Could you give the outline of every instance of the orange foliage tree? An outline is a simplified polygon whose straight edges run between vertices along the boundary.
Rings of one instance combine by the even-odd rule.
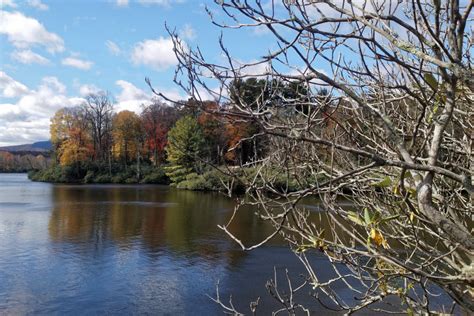
[[[177,112],[175,108],[162,103],[156,99],[153,103],[144,107],[141,115],[145,136],[145,146],[148,153],[151,157],[150,158],[155,166],[160,162],[164,160],[165,152],[165,147],[167,143],[167,133],[176,121],[178,116]]]

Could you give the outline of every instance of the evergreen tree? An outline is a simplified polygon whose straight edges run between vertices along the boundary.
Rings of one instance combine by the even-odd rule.
[[[173,165],[191,169],[194,171],[199,171],[200,159],[202,159],[201,154],[203,153],[205,145],[205,138],[202,129],[195,118],[191,116],[185,116],[177,121],[175,125],[168,133],[168,143],[166,149],[168,160]]]

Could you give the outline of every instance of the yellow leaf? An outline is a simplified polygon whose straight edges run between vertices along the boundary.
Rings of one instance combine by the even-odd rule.
[[[377,246],[383,246],[384,248],[388,248],[388,245],[386,241],[380,232],[374,228],[372,228],[370,232],[370,237]]]
[[[399,195],[400,195],[400,190],[398,185],[396,186],[394,186],[393,191],[394,194]]]

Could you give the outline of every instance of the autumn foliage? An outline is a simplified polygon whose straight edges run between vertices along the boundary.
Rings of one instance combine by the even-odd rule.
[[[72,179],[97,177],[96,173],[105,174],[99,182],[110,182],[121,169],[126,173],[134,172],[137,181],[146,176],[142,169],[150,166],[157,170],[163,165],[176,169],[182,168],[184,178],[189,173],[203,173],[206,165],[226,165],[240,166],[263,157],[267,149],[266,138],[261,135],[261,127],[251,120],[243,120],[232,115],[233,109],[243,103],[252,103],[255,108],[267,107],[280,108],[284,106],[284,100],[294,94],[300,87],[273,81],[251,79],[234,82],[229,92],[230,97],[228,103],[221,104],[214,101],[199,101],[192,99],[171,104],[167,104],[155,99],[151,104],[143,105],[140,114],[127,110],[115,112],[113,96],[103,92],[87,96],[82,106],[59,109],[51,119],[50,133],[53,146],[53,157],[59,167],[69,168]],[[281,89],[282,93],[275,93],[276,89]],[[123,181],[117,178],[116,182]]]

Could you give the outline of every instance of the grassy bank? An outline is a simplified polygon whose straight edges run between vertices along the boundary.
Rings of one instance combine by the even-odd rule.
[[[179,189],[198,191],[244,192],[246,187],[252,182],[255,187],[264,187],[263,178],[257,175],[257,168],[232,168],[232,170],[222,167],[221,169],[213,168],[208,169],[199,174],[180,167],[144,165],[140,167],[139,175],[135,165],[124,166],[117,164],[111,166],[98,164],[80,164],[75,166],[62,166],[56,165],[43,170],[30,171],[28,175],[31,180],[43,182],[86,184],[90,183],[103,184],[111,183],[116,184],[168,184]],[[299,182],[276,170],[259,171],[264,173],[265,180],[271,179],[271,185],[276,191],[287,192],[299,190],[320,179],[308,177],[304,183]]]
[[[147,184],[169,184],[170,182],[162,167],[157,167],[150,165],[144,165],[140,167],[140,171],[138,173],[136,166],[132,165],[128,166],[117,164],[108,165],[104,164],[96,164],[91,163],[87,164],[78,164],[71,166],[63,166],[55,165],[43,170],[33,170],[28,173],[29,178],[33,181],[57,183],[65,183],[86,184],[91,183],[104,184],[108,183],[125,184],[136,184],[140,183]]]

